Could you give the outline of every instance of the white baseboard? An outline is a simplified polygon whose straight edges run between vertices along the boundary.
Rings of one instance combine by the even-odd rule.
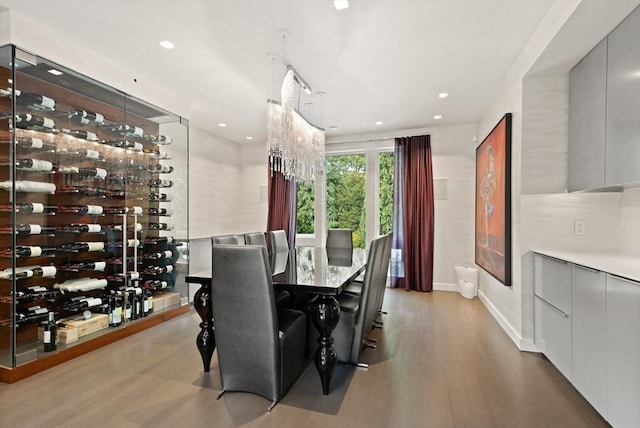
[[[533,339],[531,338],[526,339],[521,337],[517,331],[513,327],[491,302],[483,292],[479,289],[478,296],[480,300],[502,328],[508,336],[514,343],[520,351],[536,352],[540,352],[535,345]]]
[[[456,284],[442,283],[433,283],[433,290],[436,291],[440,291],[457,292],[457,286]]]

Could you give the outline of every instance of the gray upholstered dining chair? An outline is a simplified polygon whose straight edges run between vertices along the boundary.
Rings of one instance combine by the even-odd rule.
[[[361,293],[357,295],[342,293],[337,297],[341,310],[340,319],[332,334],[334,339],[333,346],[339,361],[367,368],[367,364],[360,361],[361,350],[368,345],[367,336],[372,327],[367,316],[369,307],[375,304],[375,296],[373,292],[381,280],[379,265],[383,262],[384,237],[372,240],[368,253],[366,269]],[[317,345],[318,334],[314,327],[308,327],[308,333],[309,339],[307,343],[309,353],[313,353]]]
[[[270,237],[269,242],[270,240],[270,253],[274,254],[278,252],[284,252],[289,251],[289,246],[287,236],[284,230],[274,230],[269,232]]]
[[[271,400],[268,411],[282,398],[294,383],[305,367],[304,350],[306,334],[306,315],[299,311],[276,308],[274,293],[266,248],[262,246],[214,245],[212,249],[212,266],[214,274],[212,281],[212,305],[220,376],[222,389],[217,398],[230,391],[241,391],[254,393]]]
[[[326,248],[339,248],[352,249],[353,245],[352,230],[350,229],[332,228],[327,230]]]
[[[253,232],[251,233],[246,233],[244,236],[245,244],[250,245],[261,245],[265,247],[266,248],[267,246],[265,234],[262,232]]]
[[[240,234],[234,235],[220,235],[212,237],[212,244],[215,245],[225,244],[232,245],[245,245],[245,239],[244,235]]]

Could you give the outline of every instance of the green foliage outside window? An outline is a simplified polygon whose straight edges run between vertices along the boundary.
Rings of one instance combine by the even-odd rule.
[[[314,185],[313,183],[308,184],[298,183],[297,192],[297,233],[302,234],[314,234],[314,200],[315,196]]]
[[[379,203],[380,217],[379,221],[380,225],[380,234],[383,235],[392,232],[393,206],[393,192],[394,170],[394,152],[386,152],[379,155]]]
[[[365,186],[366,156],[362,154],[352,155],[326,156],[326,164],[327,206],[327,228],[347,228],[353,231],[354,247],[364,248],[366,243],[365,231],[366,227]]]

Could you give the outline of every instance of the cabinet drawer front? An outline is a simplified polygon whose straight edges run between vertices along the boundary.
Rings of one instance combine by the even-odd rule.
[[[566,314],[571,315],[571,264],[564,261],[536,254],[534,258],[534,280],[535,294],[543,299]]]
[[[534,339],[537,347],[558,369],[568,380],[571,380],[572,372],[572,362],[571,357],[572,353],[571,340],[571,317],[552,306],[540,298],[536,296],[534,301],[535,323]]]

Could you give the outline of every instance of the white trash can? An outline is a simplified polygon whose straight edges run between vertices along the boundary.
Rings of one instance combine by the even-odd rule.
[[[477,295],[478,281],[478,270],[467,265],[463,266],[455,266],[457,284],[458,292],[464,297],[469,299],[473,299]]]

